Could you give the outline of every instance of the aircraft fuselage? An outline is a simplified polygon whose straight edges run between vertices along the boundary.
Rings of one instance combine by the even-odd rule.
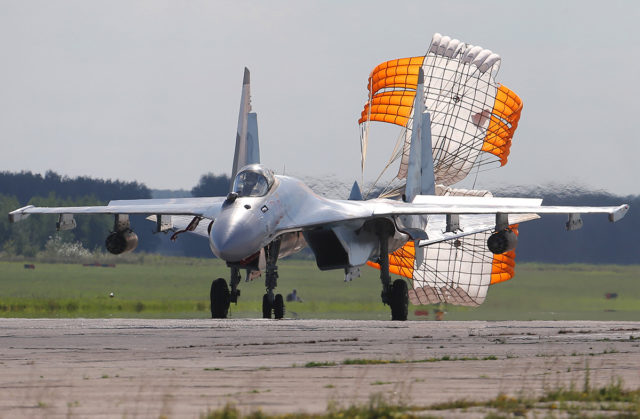
[[[229,263],[241,265],[255,258],[262,249],[276,239],[280,240],[280,257],[297,252],[309,244],[314,252],[318,253],[319,246],[329,246],[335,253],[332,260],[325,265],[318,261],[318,266],[322,269],[335,269],[361,265],[378,255],[380,239],[375,232],[376,228],[370,219],[373,212],[355,201],[328,199],[318,195],[300,180],[285,176],[275,176],[275,183],[264,196],[241,196],[235,197],[230,194],[213,223],[209,235],[210,247],[215,255]],[[393,232],[387,237],[391,251],[403,245],[410,237],[392,228]],[[355,219],[348,223],[338,223],[347,213]],[[387,224],[396,225],[391,219],[386,219]]]
[[[305,185],[297,179],[284,176],[276,176],[276,181],[271,189],[265,196],[255,197],[248,196],[244,197],[240,196],[234,199],[227,199],[223,205],[222,209],[214,221],[209,236],[210,247],[213,253],[218,257],[230,263],[240,262],[256,254],[278,236],[286,232],[281,226],[293,222],[299,211],[303,211],[315,202],[324,199],[316,195]],[[298,245],[300,251],[303,246]]]

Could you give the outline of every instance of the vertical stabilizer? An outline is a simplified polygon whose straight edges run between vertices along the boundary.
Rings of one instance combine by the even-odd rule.
[[[257,114],[251,112],[250,81],[250,71],[245,66],[238,122],[234,159],[231,176],[231,183],[232,183],[239,169],[246,165],[260,162],[258,137]]]
[[[246,153],[246,164],[253,164],[260,163],[260,154],[259,143],[258,130],[257,113],[252,112],[248,114],[248,125],[246,145],[247,152]]]
[[[407,177],[404,198],[405,202],[412,202],[416,195],[434,195],[435,189],[431,137],[431,123],[429,113],[425,113],[424,102],[424,74],[421,67],[419,70],[418,82],[414,104],[413,120]]]
[[[357,181],[354,181],[348,200],[353,200],[362,201],[363,199],[362,193]]]
[[[433,155],[431,132],[431,116],[429,112],[425,112],[423,115],[423,124],[421,140],[421,176],[420,195],[435,195],[435,181]]]

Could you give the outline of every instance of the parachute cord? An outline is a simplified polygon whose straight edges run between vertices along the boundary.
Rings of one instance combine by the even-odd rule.
[[[476,184],[478,177],[480,166],[481,165],[476,165],[476,171],[473,184],[472,189],[475,189]]]
[[[369,92],[368,97],[368,109],[367,118],[365,122],[365,126],[361,128],[360,136],[361,154],[361,184],[364,185],[364,171],[367,149],[367,145],[369,134],[370,121],[371,115],[371,111],[373,95],[372,74],[370,74],[369,79],[369,84],[368,88]]]
[[[403,153],[399,151],[400,145],[401,140],[406,136],[406,126],[400,133],[396,141],[396,144],[392,153],[389,159],[384,167],[380,172],[375,180],[370,186],[364,196],[366,200],[373,191],[378,183],[382,177],[391,167],[396,161],[402,157]],[[390,188],[394,180],[399,179],[397,176],[391,180],[383,190],[379,196],[380,197],[386,193]],[[363,186],[364,188],[364,181]]]

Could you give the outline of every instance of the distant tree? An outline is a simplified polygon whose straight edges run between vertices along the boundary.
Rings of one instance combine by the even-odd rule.
[[[0,248],[8,253],[32,256],[43,249],[50,236],[59,235],[63,241],[80,241],[85,248],[92,249],[102,247],[105,239],[113,222],[111,216],[103,215],[93,215],[75,216],[77,227],[70,231],[56,232],[56,223],[59,216],[46,214],[30,216],[25,220],[15,224],[9,224],[7,217],[2,217],[0,224]],[[46,197],[35,197],[30,200],[29,204],[40,206],[73,206],[96,205],[102,204],[94,197],[86,197],[76,200],[59,198],[52,192]],[[0,195],[0,211],[7,213],[18,208],[17,198]]]
[[[524,262],[532,261],[551,263],[597,263],[636,264],[640,263],[640,249],[634,232],[640,231],[640,196],[614,196],[605,192],[590,191],[568,187],[551,187],[526,190],[516,193],[499,192],[495,195],[505,196],[542,197],[544,205],[611,206],[627,203],[631,208],[625,218],[615,223],[608,222],[605,214],[583,214],[584,226],[576,231],[563,231],[567,220],[567,215],[544,215],[539,219],[521,224],[519,228],[519,242],[516,250],[517,261]]]
[[[74,217],[77,225],[74,229],[60,232],[56,231],[57,215],[47,214],[30,215],[26,220],[13,224],[9,224],[7,216],[0,218],[0,250],[10,254],[32,256],[43,249],[50,237],[59,236],[63,242],[80,242],[84,248],[91,250],[104,249],[104,241],[113,227],[113,215],[78,215]],[[52,191],[47,197],[34,197],[27,203],[38,206],[83,206],[102,205],[103,203],[94,196],[87,196],[75,199],[57,197]],[[152,234],[153,225],[141,216],[131,216],[132,229],[139,235],[139,244],[137,250],[154,252],[160,240]],[[5,214],[19,207],[17,198],[0,194],[0,211]]]
[[[0,217],[0,250],[13,255],[19,253],[13,236],[15,231],[10,224],[7,215]],[[18,207],[19,203],[16,197],[7,195],[0,194],[0,215],[7,214]]]
[[[60,175],[52,171],[47,171],[44,176],[23,171],[19,173],[0,172],[0,193],[16,197],[21,205],[25,205],[33,196],[48,196],[50,192],[55,192],[57,197],[76,199],[86,196],[94,196],[104,203],[114,199],[142,199],[151,197],[151,192],[145,185],[137,182],[127,182],[98,179],[87,177],[80,177],[72,178]]]
[[[136,182],[127,182],[80,177],[72,178],[48,171],[43,175],[24,171],[19,173],[0,172],[0,209],[6,213],[22,206],[29,204],[40,206],[69,206],[106,205],[110,200],[123,199],[142,199],[151,198],[151,191],[143,184]],[[34,254],[42,248],[50,236],[56,233],[55,228],[57,217],[53,215],[39,215],[9,227],[5,216],[0,223],[0,248],[15,253],[29,255]],[[105,215],[76,215],[77,227],[73,230],[60,233],[64,239],[79,241],[88,249],[103,248],[105,239],[113,224],[113,217]],[[155,250],[159,240],[151,234],[152,225],[142,217],[134,216],[132,220],[132,227],[140,239],[138,249],[149,252]]]
[[[190,191],[194,197],[202,197],[225,196],[227,195],[230,189],[230,179],[226,174],[219,175],[215,175],[212,173],[208,173],[201,176],[198,184]]]

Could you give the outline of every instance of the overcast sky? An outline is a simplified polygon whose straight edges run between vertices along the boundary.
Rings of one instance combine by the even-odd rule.
[[[622,194],[640,194],[640,148],[636,125],[640,118],[640,2],[636,1],[394,1],[174,1],[0,1],[0,170],[41,172],[51,169],[68,176],[84,175],[142,182],[153,188],[192,188],[204,172],[230,173],[244,65],[251,69],[253,108],[258,114],[262,162],[280,173],[348,180],[360,179],[360,151],[357,121],[366,98],[367,77],[374,66],[389,59],[425,54],[434,31],[491,49],[503,57],[497,80],[519,94],[525,104],[507,167],[481,174],[477,187],[572,183]],[[371,144],[365,180],[373,178],[395,142],[395,135]]]

